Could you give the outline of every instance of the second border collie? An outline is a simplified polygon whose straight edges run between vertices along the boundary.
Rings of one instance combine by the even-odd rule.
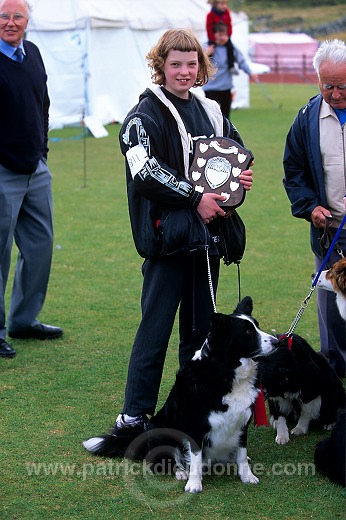
[[[253,305],[251,297],[245,297],[230,316],[215,312],[211,317],[211,331],[203,346],[185,366],[177,372],[175,383],[162,409],[149,420],[149,429],[127,446],[116,437],[110,434],[91,438],[82,444],[88,451],[101,456],[124,457],[148,461],[153,464],[168,457],[172,460],[174,473],[178,480],[187,480],[185,491],[195,493],[202,491],[202,477],[204,464],[236,462],[239,476],[242,482],[256,484],[259,480],[252,472],[248,461],[247,450],[247,429],[252,416],[253,406],[259,392],[257,381],[257,363],[253,358],[258,355],[269,352],[276,342],[276,338],[260,330],[255,319],[251,317]]]
[[[259,357],[259,371],[261,383],[268,402],[271,418],[271,422],[277,433],[275,440],[277,444],[285,444],[289,442],[289,432],[286,420],[292,414],[299,418],[295,427],[291,430],[291,434],[297,436],[307,434],[311,421],[318,420],[326,429],[331,430],[336,420],[337,410],[344,404],[345,394],[342,383],[324,355],[316,351],[300,336],[293,334],[291,338],[284,337],[279,340],[274,350],[267,355]]]

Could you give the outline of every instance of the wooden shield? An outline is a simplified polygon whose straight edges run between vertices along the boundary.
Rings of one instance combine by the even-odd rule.
[[[238,179],[241,172],[248,169],[254,158],[252,152],[233,140],[225,137],[217,137],[213,138],[201,138],[195,141],[195,156],[189,172],[190,179],[195,187],[196,190],[202,192],[213,192],[226,197],[225,201],[217,201],[221,207],[234,208],[242,204],[245,197],[245,189]]]

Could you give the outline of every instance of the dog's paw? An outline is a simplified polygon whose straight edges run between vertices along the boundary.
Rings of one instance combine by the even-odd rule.
[[[324,425],[324,430],[329,431],[331,431],[333,428],[335,424],[336,423],[331,423],[333,424],[328,424]]]
[[[251,472],[249,472],[245,475],[241,475],[240,478],[243,483],[257,484],[259,483],[259,479]]]
[[[307,430],[302,428],[298,426],[297,426],[291,430],[291,434],[295,436],[300,436],[305,435],[307,434]]]
[[[277,420],[275,420],[275,424],[276,434],[275,442],[280,445],[284,445],[288,443],[290,439],[289,438],[289,432],[286,421],[286,417],[282,416],[279,416]]]
[[[243,463],[241,462],[239,463],[238,464],[238,473],[240,480],[244,483],[257,484],[260,480],[253,474],[249,465],[248,462]],[[248,457],[246,457],[247,461]]]
[[[177,469],[175,473],[175,476],[178,481],[187,480],[188,480],[188,472],[183,469]]]
[[[202,492],[202,482],[189,479],[185,487],[185,492],[196,493]]]
[[[290,439],[289,436],[289,434],[278,434],[275,439],[275,442],[280,445],[284,445],[288,443]]]

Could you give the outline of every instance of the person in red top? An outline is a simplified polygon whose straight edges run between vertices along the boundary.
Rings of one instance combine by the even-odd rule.
[[[228,30],[229,39],[227,43],[227,47],[228,65],[231,70],[234,66],[234,57],[233,46],[230,38],[233,30],[231,13],[228,8],[228,4],[227,0],[207,0],[212,6],[209,12],[206,17],[206,27],[208,42],[209,45],[215,45],[214,28],[215,24],[221,22],[227,26]]]

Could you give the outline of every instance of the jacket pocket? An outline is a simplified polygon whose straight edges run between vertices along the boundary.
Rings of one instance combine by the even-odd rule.
[[[198,250],[204,251],[210,246],[210,235],[208,230],[201,217],[195,210],[187,208],[180,208],[164,212],[157,226],[161,241],[161,247],[160,256],[170,255],[185,252],[190,252]]]
[[[246,229],[244,223],[235,209],[230,216],[220,220],[220,255],[223,259],[226,265],[233,263],[239,264],[244,255],[246,244]]]

